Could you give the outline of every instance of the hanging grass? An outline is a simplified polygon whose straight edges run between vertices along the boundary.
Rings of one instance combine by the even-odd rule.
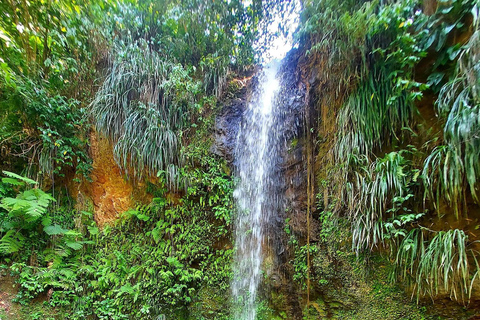
[[[407,98],[406,92],[395,93],[394,88],[393,75],[388,72],[385,65],[380,64],[373,69],[369,74],[366,80],[362,82],[354,93],[350,97],[340,112],[337,120],[340,128],[340,132],[336,148],[336,152],[341,159],[346,159],[347,155],[354,153],[369,155],[383,146],[391,144],[393,140],[398,140],[397,134],[403,128],[409,126],[413,113],[413,104]]]
[[[404,152],[391,152],[383,158],[377,159],[367,170],[363,169],[363,174],[356,170],[348,186],[345,195],[345,200],[348,205],[348,215],[352,223],[352,247],[357,253],[362,250],[366,249],[370,249],[384,241],[384,221],[388,218],[392,218],[388,210],[392,205],[392,200],[396,197],[403,197],[407,195],[411,177],[405,172],[410,162],[401,154]]]
[[[464,197],[465,185],[464,179],[465,175],[465,168],[463,160],[455,148],[450,145],[443,145],[435,148],[430,155],[426,158],[423,170],[423,179],[425,186],[425,193],[424,198],[429,197],[434,200],[434,205],[437,210],[440,208],[440,199],[443,198],[453,207],[455,215],[458,219],[462,211],[462,207],[466,202]]]
[[[424,296],[436,297],[442,291],[449,294],[451,298],[464,303],[469,301],[474,283],[478,278],[480,267],[478,263],[478,252],[468,247],[468,237],[462,230],[456,229],[438,232],[423,228],[415,228],[408,233],[398,247],[395,262],[395,276],[413,283],[413,294],[417,294],[417,299]],[[470,267],[473,262],[475,267]]]
[[[222,95],[227,84],[227,78],[230,71],[229,64],[229,55],[220,56],[217,54],[209,55],[203,59],[200,63],[201,69],[204,74],[203,81],[203,88],[205,92],[212,92],[218,99]]]
[[[480,204],[478,193],[478,179],[480,175],[480,48],[480,33],[478,19],[474,25],[475,31],[470,40],[459,55],[454,78],[441,89],[437,102],[437,106],[440,116],[445,120],[444,135],[445,145],[435,148],[430,156],[425,160],[424,173],[425,189],[430,190],[426,194],[438,204],[441,198],[445,199],[454,209],[457,217],[462,209],[462,203],[466,203],[465,198],[468,191],[476,203]]]
[[[320,67],[345,66],[346,73],[335,74],[340,88],[344,81],[349,84],[342,92],[347,97],[337,115],[338,133],[336,138],[333,158],[341,174],[331,180],[342,186],[342,206],[338,206],[337,213],[346,215],[351,224],[352,249],[358,253],[381,247],[389,252],[395,266],[394,279],[410,283],[416,298],[428,296],[432,297],[447,294],[454,300],[468,302],[479,272],[478,253],[463,230],[435,231],[422,227],[422,217],[428,216],[427,205],[421,208],[421,193],[439,209],[441,199],[454,207],[457,218],[466,209],[471,197],[479,205],[478,182],[480,167],[480,48],[477,5],[464,3],[440,4],[436,16],[425,16],[418,1],[355,3],[363,6],[356,16],[350,16],[349,9],[334,1],[315,1],[306,5],[306,10],[317,10],[316,16],[306,11],[310,19],[304,23],[305,32],[310,32],[311,49],[326,57]],[[421,98],[427,86],[415,80],[427,72],[419,62],[425,57],[433,44],[437,47],[436,68],[440,65],[447,71],[446,59],[440,49],[447,45],[450,62],[455,59],[459,45],[451,45],[449,38],[455,31],[461,34],[471,18],[465,19],[467,7],[473,18],[474,33],[468,44],[461,48],[454,77],[440,91],[436,109],[445,122],[443,142],[427,156],[418,152],[411,153],[393,152],[385,154],[385,150],[396,150],[407,145],[416,145],[423,135],[417,133],[425,128],[425,123],[415,122],[416,112],[414,101]],[[362,29],[348,33],[341,22],[359,18]],[[347,0],[346,5],[354,8],[354,4]],[[335,188],[329,184],[325,189],[329,191]],[[361,13],[369,13],[364,20]],[[460,14],[456,7],[463,7]],[[342,64],[338,60],[349,61]]]
[[[96,120],[97,128],[111,138],[114,144],[115,159],[122,169],[136,177],[141,177],[144,173],[153,174],[162,171],[167,173],[166,177],[169,184],[174,187],[178,186],[178,167],[182,166],[184,161],[181,152],[181,133],[191,114],[196,109],[196,98],[201,89],[200,83],[195,81],[190,77],[189,72],[180,65],[167,61],[156,52],[150,49],[145,42],[141,41],[116,46],[108,73],[92,104],[92,112]]]
[[[328,79],[333,73],[336,77],[334,81],[338,81],[337,94],[347,86],[351,85],[351,81],[356,80],[367,74],[367,65],[365,59],[367,51],[366,39],[368,32],[370,23],[375,17],[374,12],[377,7],[377,3],[351,0],[347,1],[331,0],[327,1],[321,0],[307,2],[301,17],[303,21],[302,27],[299,31],[300,36],[308,36],[311,43],[311,47],[306,54],[323,54],[327,57],[326,61],[328,70],[330,70],[323,75]],[[337,73],[333,70],[339,68]]]

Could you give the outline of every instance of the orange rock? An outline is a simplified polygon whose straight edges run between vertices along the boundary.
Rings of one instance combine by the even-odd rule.
[[[93,162],[93,168],[91,175],[93,183],[87,183],[84,188],[86,193],[92,199],[94,207],[94,219],[101,228],[107,223],[113,222],[118,218],[119,214],[133,207],[133,201],[132,196],[134,189],[131,183],[125,180],[119,167],[116,163],[113,156],[113,149],[112,145],[108,139],[95,131],[92,131],[90,135],[90,142],[91,146],[90,151]]]

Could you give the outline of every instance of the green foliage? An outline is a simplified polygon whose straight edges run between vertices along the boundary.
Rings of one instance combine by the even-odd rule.
[[[181,66],[164,60],[161,55],[149,48],[147,42],[140,42],[117,47],[109,73],[93,102],[93,112],[97,120],[97,127],[113,139],[115,143],[115,154],[117,162],[127,171],[131,167],[133,176],[141,176],[144,172],[143,168],[147,168],[150,174],[160,171],[167,171],[167,180],[172,186],[178,182],[178,167],[183,165],[183,158],[180,152],[181,143],[180,139],[182,130],[186,123],[189,114],[195,107],[195,98],[200,90],[199,83],[190,78],[190,73]]]
[[[149,191],[156,196],[150,204],[138,206],[123,213],[116,224],[99,230],[91,219],[91,214],[83,212],[80,225],[76,231],[70,230],[57,219],[43,228],[44,234],[55,240],[55,244],[49,244],[43,254],[48,262],[53,253],[63,258],[46,267],[17,264],[10,268],[21,286],[18,300],[24,302],[52,288],[53,292],[47,306],[62,311],[67,319],[83,319],[88,316],[103,319],[157,319],[162,315],[174,318],[200,318],[200,314],[208,318],[219,316],[228,319],[228,299],[223,299],[214,307],[202,303],[203,288],[211,288],[215,296],[227,296],[229,288],[233,250],[226,245],[232,211],[233,181],[222,170],[224,162],[208,153],[209,142],[205,140],[205,130],[201,126],[195,136],[196,143],[184,150],[189,161],[181,172],[191,184],[183,195],[169,193],[165,176],[161,174],[157,182],[149,184]],[[68,256],[61,255],[67,248],[71,250]],[[198,314],[190,314],[194,309]]]
[[[392,152],[379,159],[368,167],[363,167],[363,171],[357,170],[351,178],[352,182],[348,182],[345,196],[345,200],[348,205],[348,214],[349,218],[352,222],[352,246],[357,252],[365,248],[372,248],[382,242],[386,237],[385,233],[384,222],[388,219],[398,218],[399,214],[408,213],[409,209],[406,208],[407,200],[413,196],[411,193],[415,185],[419,183],[417,181],[420,171],[412,169],[411,163],[406,156],[411,155],[411,153],[406,151]]]
[[[2,222],[0,232],[5,233],[0,240],[0,254],[9,254],[17,252],[23,247],[27,236],[23,234],[22,230],[29,230],[33,229],[38,225],[38,221],[46,216],[47,210],[51,202],[56,200],[53,197],[39,189],[33,188],[19,193],[16,198],[6,197],[2,197],[0,207],[6,211],[1,213],[4,218]],[[36,184],[33,180],[19,176],[9,172],[4,172],[10,177],[2,179],[2,183],[6,183],[16,185],[24,185],[25,183]]]
[[[92,26],[82,13],[85,9],[82,1],[31,2],[20,0],[8,0],[1,3],[1,10],[5,13],[0,20],[0,30],[1,40],[0,53],[2,60],[1,76],[7,87],[18,87],[23,74],[27,79],[37,79],[41,77],[49,82],[48,86],[64,88],[66,83],[70,83],[79,78],[79,71],[86,67],[90,53],[86,52],[90,48],[89,36]]]
[[[349,98],[338,117],[338,123],[340,127],[340,135],[337,146],[337,150],[338,154],[341,159],[347,159],[349,154],[355,154],[368,155],[372,152],[381,148],[381,146],[390,144],[398,138],[396,134],[405,127],[408,127],[413,113],[413,108],[412,101],[407,99],[406,94],[402,90],[396,91],[395,85],[399,80],[392,77],[392,73],[389,73],[386,66],[380,65],[370,72],[366,78]]]
[[[349,154],[359,154],[368,156],[382,148],[400,140],[402,131],[410,128],[415,110],[413,102],[422,97],[421,91],[427,89],[426,85],[414,81],[413,76],[414,67],[419,60],[426,55],[425,49],[419,45],[427,35],[423,31],[412,35],[409,30],[412,26],[414,19],[416,25],[421,25],[426,18],[417,12],[415,1],[404,1],[388,5],[380,6],[379,11],[367,26],[368,32],[365,38],[371,59],[362,63],[362,67],[365,71],[358,86],[347,100],[338,117],[338,123],[341,128],[337,145],[337,153],[342,159],[347,160]]]
[[[0,234],[2,237],[0,240],[0,255],[7,256],[14,254],[23,254],[24,258],[28,258],[28,254],[43,256],[46,262],[61,263],[63,259],[71,256],[73,252],[82,249],[83,245],[88,242],[82,240],[82,234],[78,232],[64,228],[54,220],[58,220],[52,210],[52,204],[56,201],[51,195],[38,188],[32,188],[30,189],[20,190],[15,198],[11,197],[3,197],[0,204],[2,221],[0,225]],[[25,184],[37,184],[37,182],[10,172],[4,172],[10,178],[3,178],[2,183],[11,184],[15,186],[25,187]]]
[[[318,0],[306,1],[301,16],[302,21],[300,31],[297,35],[301,38],[308,38],[312,43],[306,54],[319,53],[326,53],[328,60],[328,68],[336,68],[340,63],[345,68],[340,71],[339,82],[337,90],[341,90],[342,86],[347,84],[352,80],[356,80],[357,74],[364,74],[365,55],[367,50],[365,40],[368,30],[368,26],[371,19],[374,19],[373,11],[376,7],[375,3],[352,0],[350,1],[342,1],[332,0],[330,1]]]
[[[445,209],[454,212],[458,219],[466,216],[470,199],[478,203],[479,114],[478,85],[478,4],[474,1],[436,1],[436,12],[428,16],[422,12],[422,3],[418,1],[352,1],[342,2],[330,1],[306,1],[300,33],[306,39],[307,53],[320,54],[328,58],[328,72],[333,72],[340,86],[337,93],[345,103],[337,114],[338,134],[335,145],[335,160],[340,159],[341,193],[328,196],[329,201],[335,203],[342,199],[342,205],[331,206],[338,221],[344,214],[351,223],[352,248],[359,254],[366,249],[380,248],[389,250],[391,258],[396,256],[395,278],[405,280],[409,277],[416,285],[415,292],[420,296],[448,293],[454,299],[460,301],[468,300],[477,275],[476,252],[467,248],[470,243],[463,230],[458,229],[433,232],[421,226],[429,217],[432,207],[440,216]],[[419,105],[423,107],[421,115],[415,107],[416,101],[422,99],[425,90],[439,94],[435,104],[443,127],[443,138],[430,136],[437,128],[426,130],[425,126],[430,119],[419,119],[426,112],[424,99]],[[330,211],[320,206],[321,236],[326,239],[333,234],[330,224],[324,221]],[[337,190],[338,179],[330,179],[322,189]],[[467,44],[456,43],[464,35],[472,33]],[[417,79],[425,79],[427,83],[422,85]],[[422,61],[427,56],[431,59]]]
[[[293,249],[293,258],[290,262],[293,268],[293,274],[292,279],[300,285],[301,285],[302,290],[305,290],[307,285],[306,281],[308,272],[309,272],[307,264],[307,254],[310,249],[310,255],[313,256],[318,252],[318,247],[312,245],[306,244],[302,245],[299,241],[297,236],[291,231],[289,224],[289,220],[287,219],[284,230],[289,237],[288,245]]]
[[[89,161],[86,151],[86,138],[87,120],[78,100],[74,98],[84,95],[85,81],[92,75],[88,68],[92,57],[89,33],[92,29],[91,21],[81,13],[85,12],[79,3],[62,1],[50,2],[9,1],[2,2],[0,9],[5,13],[0,20],[0,109],[2,113],[0,120],[0,137],[2,147],[12,156],[17,157],[15,165],[24,165],[23,158],[33,170],[30,174],[42,173],[53,179],[54,175],[62,175],[70,168],[75,168],[79,176],[88,176],[90,168]],[[2,157],[2,163],[11,161]]]
[[[18,285],[18,292],[14,300],[23,305],[29,305],[31,300],[50,290],[55,290],[57,296],[61,294],[70,295],[80,286],[76,274],[79,263],[77,259],[84,246],[93,242],[84,239],[82,233],[66,228],[73,223],[70,209],[63,207],[54,208],[55,199],[49,194],[38,188],[38,183],[32,180],[13,173],[4,171],[8,177],[2,179],[2,184],[7,184],[13,186],[12,195],[16,193],[16,197],[2,195],[0,209],[1,222],[0,227],[0,257],[4,262],[9,263],[8,269]],[[65,299],[55,299],[50,303],[54,306],[64,303]]]
[[[187,306],[196,301],[195,296],[202,283],[218,287],[223,291],[227,290],[230,276],[231,250],[212,250],[212,240],[222,235],[214,225],[208,221],[214,217],[211,206],[202,207],[187,200],[194,195],[186,195],[181,206],[173,204],[157,198],[150,206],[127,212],[117,227],[104,229],[93,252],[85,257],[88,268],[83,269],[80,276],[90,280],[86,282],[87,288],[76,303],[72,317],[75,319],[85,312],[99,316],[107,314],[114,319],[137,317],[145,319],[154,319],[162,314],[178,316],[188,311]],[[89,308],[89,301],[101,301],[110,301],[102,304],[95,303]],[[140,230],[151,230],[144,233]]]
[[[413,280],[413,287],[418,297],[425,295],[433,297],[443,290],[456,300],[466,303],[470,299],[472,288],[480,270],[478,263],[478,252],[468,248],[468,238],[462,230],[455,229],[447,231],[432,232],[431,230],[419,229],[412,229],[403,239],[398,248],[395,262],[397,270],[396,274],[404,280]],[[470,259],[475,262],[474,268],[470,264]]]
[[[0,184],[0,256],[20,286],[17,301],[24,304],[49,291],[51,296],[45,305],[69,319],[157,319],[165,314],[168,318],[229,319],[228,296],[233,250],[229,247],[233,207],[232,192],[234,183],[225,162],[209,154],[210,141],[205,138],[211,131],[217,100],[224,94],[229,73],[250,66],[255,60],[255,37],[269,37],[265,22],[273,22],[275,14],[292,5],[292,1],[253,1],[248,5],[241,1],[111,0],[98,3],[86,1],[40,1],[8,0],[0,3],[0,55],[0,166],[44,179],[39,183],[8,171]],[[336,95],[345,95],[343,108],[337,113],[339,129],[335,150],[342,174],[321,186],[328,191],[331,184],[343,179],[341,196],[329,195],[314,214],[320,221],[319,243],[309,246],[313,258],[312,283],[322,290],[345,283],[358,288],[349,271],[365,276],[371,266],[368,252],[377,246],[387,249],[395,266],[392,278],[414,282],[413,291],[420,297],[446,292],[458,300],[468,300],[478,276],[477,255],[463,230],[432,231],[423,227],[432,204],[439,214],[445,200],[459,218],[467,209],[467,196],[478,202],[479,149],[479,54],[478,7],[473,0],[439,1],[437,12],[429,18],[421,12],[420,1],[362,1],[306,0],[298,39],[308,46],[308,56],[327,55],[325,79],[335,79]],[[58,186],[53,190],[58,201],[39,187],[58,184],[58,177],[88,177],[91,166],[88,154],[89,114],[94,116],[97,128],[114,142],[115,159],[130,177],[151,179],[146,186],[154,198],[149,205],[139,205],[122,214],[117,224],[99,229],[88,212],[78,212],[58,198]],[[437,111],[444,124],[443,138],[433,150],[417,147],[420,128],[415,103],[428,86],[417,82],[416,69],[427,53],[436,55],[430,74],[425,79],[433,93],[438,92]],[[309,247],[287,227],[293,252],[292,263],[296,284],[304,288],[307,271],[306,256]],[[378,302],[396,293],[383,282],[376,282],[369,292]],[[365,318],[409,316],[386,309],[381,312],[365,310]],[[452,44],[452,40],[470,28],[474,31],[468,44]],[[346,250],[347,229],[351,230],[353,248],[360,260]],[[274,317],[262,300],[259,317]],[[48,313],[32,310],[30,318],[41,318]],[[93,83],[97,70],[102,76],[100,83]],[[93,85],[99,90],[91,103]],[[358,317],[353,311],[346,316]]]
[[[475,1],[468,0],[444,1],[440,2],[434,15],[416,29],[422,28],[428,32],[428,37],[424,38],[421,44],[424,48],[435,53],[435,62],[433,66],[432,71],[428,78],[428,85],[437,93],[448,80],[449,75],[453,72],[451,71],[452,62],[456,62],[459,55],[463,49],[461,43],[450,43],[449,39],[457,37],[460,34],[467,32],[469,28],[473,27],[474,31],[477,28],[478,6]],[[469,15],[473,20],[473,26],[468,24]]]
[[[111,48],[108,73],[92,104],[92,111],[97,121],[96,126],[114,141],[116,160],[126,172],[136,177],[159,172],[165,173],[167,183],[173,190],[186,185],[180,178],[180,170],[184,163],[182,134],[190,124],[194,125],[204,103],[212,94],[219,98],[226,85],[226,78],[232,68],[241,68],[253,62],[253,38],[263,9],[244,5],[239,1],[228,1],[206,2],[195,0],[182,2],[167,0],[162,2],[140,1],[118,1],[118,6],[110,11],[116,37]]]
[[[480,141],[478,133],[480,132],[480,93],[478,89],[480,78],[479,70],[480,46],[479,34],[480,35],[478,20],[475,20],[473,27],[475,31],[466,46],[460,50],[454,77],[441,88],[437,103],[437,107],[441,117],[445,120],[444,135],[445,145],[436,147],[425,161],[424,172],[426,190],[429,190],[428,196],[436,201],[438,210],[440,199],[444,199],[454,208],[457,218],[464,209],[462,203],[466,203],[465,198],[468,188],[474,201],[479,204],[477,181],[480,175],[480,168],[478,160],[480,156]],[[474,17],[478,16],[478,8],[475,6],[476,13]]]

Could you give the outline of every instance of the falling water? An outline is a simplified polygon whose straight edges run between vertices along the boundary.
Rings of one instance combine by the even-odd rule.
[[[237,211],[235,235],[236,252],[234,268],[234,279],[232,285],[233,296],[236,301],[236,307],[234,311],[236,320],[254,320],[256,316],[256,307],[255,302],[260,281],[262,276],[261,267],[263,261],[262,244],[265,240],[267,225],[277,207],[278,198],[275,193],[274,159],[278,158],[275,145],[278,135],[274,127],[275,123],[277,105],[274,100],[279,88],[279,82],[277,78],[278,68],[278,63],[273,62],[265,68],[260,78],[253,100],[248,106],[238,134],[235,155],[237,163],[237,176],[241,179],[234,193],[237,204]]]
[[[263,258],[268,248],[273,257],[282,253],[278,251],[280,241],[278,232],[284,226],[284,176],[280,169],[283,165],[281,153],[285,148],[286,142],[296,128],[296,124],[291,124],[289,134],[285,118],[287,106],[298,99],[297,94],[289,95],[296,90],[285,90],[284,67],[280,73],[280,61],[272,61],[265,67],[260,75],[252,99],[244,113],[237,136],[234,153],[236,176],[240,179],[234,194],[237,209],[235,221],[235,257],[233,269],[232,293],[234,300],[234,320],[255,320],[257,315],[256,304],[257,295],[262,276]],[[292,31],[296,29],[298,24],[298,11],[301,6],[299,0],[293,0],[282,11],[272,13],[275,17],[274,22],[268,27],[271,34],[280,33],[266,52],[265,62],[272,58],[282,59],[292,47],[293,40]],[[276,29],[282,23],[284,30],[290,30],[285,34]]]

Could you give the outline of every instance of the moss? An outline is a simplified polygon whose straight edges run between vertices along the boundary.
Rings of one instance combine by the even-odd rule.
[[[226,298],[226,293],[211,286],[204,286],[198,291],[197,302],[193,303],[190,309],[190,319],[229,319],[229,299]]]
[[[257,308],[257,319],[260,320],[283,320],[287,319],[286,316],[285,312],[282,312],[282,314],[277,313],[274,309],[272,309],[267,301],[263,300],[262,300],[258,303]]]
[[[418,304],[407,295],[403,288],[389,280],[392,270],[391,263],[379,254],[358,257],[345,248],[336,244],[331,244],[325,247],[321,247],[313,257],[313,272],[317,284],[315,288],[319,297],[309,306],[307,319],[327,318],[332,319],[360,319],[364,320],[383,319],[387,320],[408,319],[446,319],[450,318],[463,319],[468,319],[471,313],[457,304],[434,304],[430,301],[422,301]]]
[[[298,141],[300,141],[296,138],[292,140],[290,144],[291,149],[293,149],[298,145]]]

